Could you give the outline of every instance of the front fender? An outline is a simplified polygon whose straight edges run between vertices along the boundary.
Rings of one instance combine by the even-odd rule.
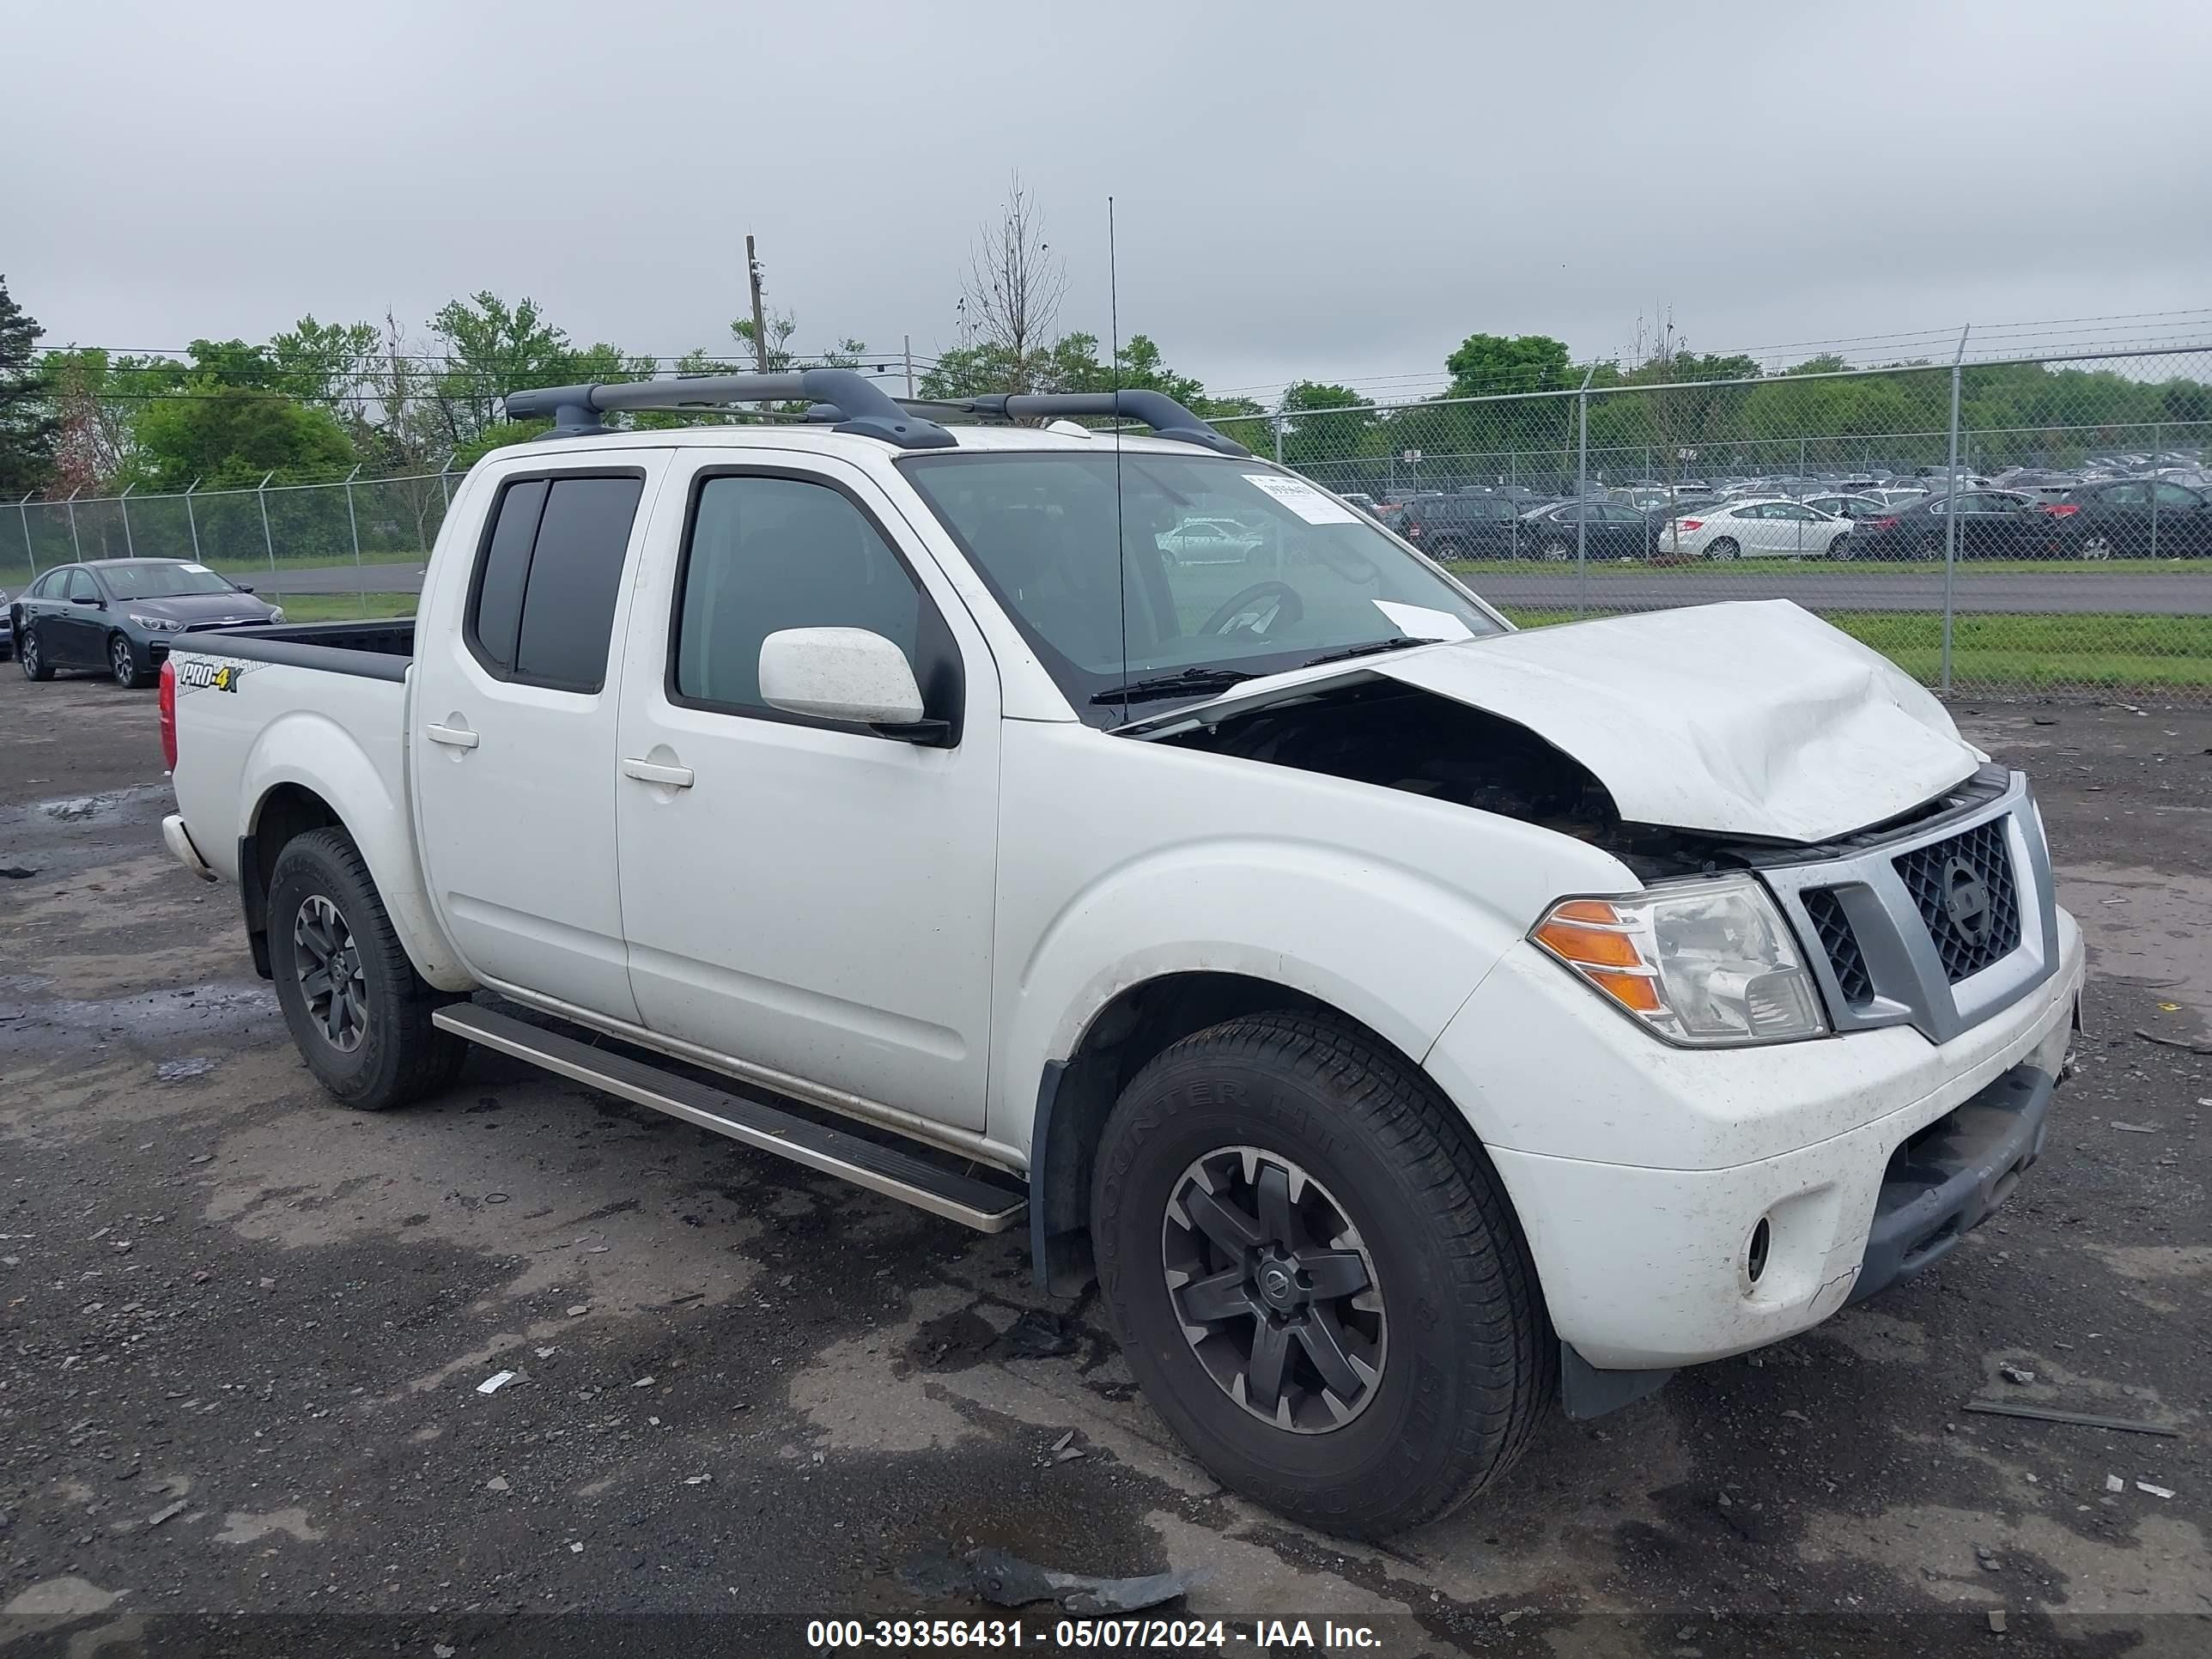
[[[991,1113],[993,1139],[1026,1147],[1031,1134],[1037,1081],[1048,1066],[1068,1060],[1097,1014],[1123,992],[1152,980],[1189,971],[1240,975],[1304,994],[1361,1022],[1419,1062],[1486,975],[1530,924],[1519,902],[1524,882],[1504,884],[1503,903],[1487,902],[1416,867],[1286,837],[1243,835],[1186,842],[1105,872],[1063,905],[1036,939],[1001,1011],[1003,1079]],[[1571,891],[1588,884],[1593,849],[1553,836],[1560,850],[1556,872],[1523,869],[1527,889]]]
[[[402,723],[393,720],[392,737],[364,742],[337,721],[310,709],[295,709],[279,715],[259,732],[242,768],[240,822],[257,833],[261,811],[277,787],[290,784],[313,792],[335,812],[361,852],[410,961],[429,984],[441,990],[463,991],[475,985],[435,920],[413,839],[410,812],[391,783],[405,777]]]

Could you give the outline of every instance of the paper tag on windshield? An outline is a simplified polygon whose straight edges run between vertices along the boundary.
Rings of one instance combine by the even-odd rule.
[[[1406,637],[1449,641],[1473,638],[1473,632],[1459,617],[1441,610],[1377,599],[1370,601]]]
[[[212,574],[207,566],[197,563],[186,562],[181,567],[184,570],[195,574]]]
[[[1316,525],[1359,522],[1356,514],[1298,478],[1273,473],[1243,475],[1249,483],[1289,508],[1305,522]]]

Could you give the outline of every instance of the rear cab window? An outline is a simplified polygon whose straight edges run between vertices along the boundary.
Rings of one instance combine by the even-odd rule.
[[[502,487],[482,541],[471,589],[464,638],[479,664],[497,678],[589,696],[603,689],[614,614],[644,481],[642,471],[566,472],[510,479]]]

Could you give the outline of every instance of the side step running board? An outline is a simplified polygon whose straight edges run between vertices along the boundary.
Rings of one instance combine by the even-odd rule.
[[[1022,1220],[1026,1206],[1025,1194],[1012,1186],[951,1170],[921,1156],[805,1118],[758,1097],[735,1094],[637,1059],[468,1003],[456,1003],[434,1011],[435,1026],[474,1042],[987,1233],[1002,1232]]]

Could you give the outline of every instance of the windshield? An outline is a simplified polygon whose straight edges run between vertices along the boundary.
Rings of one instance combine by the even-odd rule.
[[[102,567],[98,574],[112,597],[118,600],[152,599],[235,592],[231,582],[202,565],[177,562],[152,562],[114,563]]]
[[[1501,625],[1438,569],[1385,534],[1375,523],[1294,477],[1255,460],[1125,453],[1117,504],[1115,455],[1030,452],[917,456],[902,462],[906,475],[958,542],[1085,720],[1116,724],[1121,709],[1095,706],[1128,683],[1190,673],[1189,698],[1213,696],[1221,687],[1198,684],[1210,670],[1219,678],[1278,672],[1351,647],[1408,639],[1457,639],[1504,632]]]

